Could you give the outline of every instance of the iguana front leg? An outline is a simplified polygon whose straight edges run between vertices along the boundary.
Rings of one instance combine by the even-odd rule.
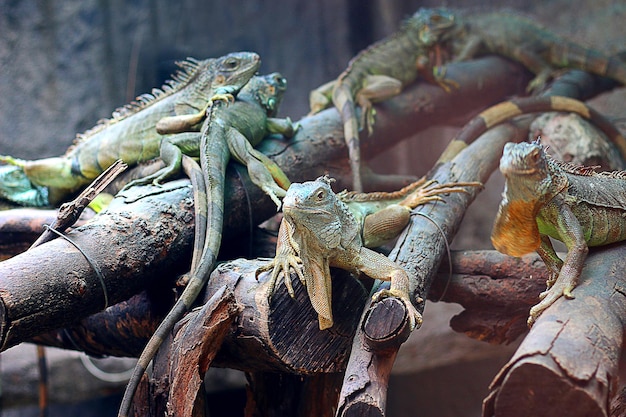
[[[303,263],[299,255],[300,250],[298,245],[293,238],[293,226],[287,221],[283,219],[280,226],[275,257],[265,265],[257,269],[256,274],[257,279],[262,272],[269,271],[273,271],[267,284],[267,298],[269,299],[273,294],[278,280],[282,274],[285,285],[291,297],[295,299],[295,294],[291,280],[291,267],[294,270],[303,284],[305,283],[305,278],[303,274]]]
[[[359,254],[360,263],[357,267],[359,271],[372,278],[391,282],[391,288],[388,290],[382,290],[373,295],[373,300],[378,301],[387,297],[396,297],[402,301],[407,310],[411,330],[422,325],[422,315],[415,307],[411,301],[409,293],[410,289],[408,275],[405,270],[400,267],[385,256],[362,246]]]
[[[366,127],[369,135],[373,134],[373,128],[375,116],[375,111],[372,106],[372,103],[383,101],[399,94],[402,88],[402,82],[392,77],[384,75],[368,75],[364,80],[363,87],[355,94],[355,101],[361,108],[360,127]]]
[[[279,209],[281,205],[280,197],[284,197],[290,182],[287,177],[277,164],[270,159],[265,155],[253,148],[249,141],[240,132],[233,128],[228,128],[226,135],[226,140],[232,157],[246,166],[252,182],[261,188],[274,202]]]
[[[547,289],[548,290],[552,287],[556,280],[562,267],[563,262],[556,253],[548,235],[541,235],[541,244],[539,248],[537,248],[537,252],[543,261],[549,272],[549,277],[546,283]],[[547,291],[540,294],[540,299],[544,298],[547,292]]]
[[[545,292],[541,294],[542,300],[536,305],[531,308],[528,320],[529,327],[533,324],[538,316],[562,296],[569,298],[574,298],[572,291],[576,286],[581,272],[584,265],[584,261],[588,252],[588,248],[584,235],[582,227],[562,195],[556,195],[549,204],[553,204],[558,207],[557,226],[560,235],[560,239],[566,245],[568,252],[558,275],[552,286]],[[544,261],[549,266],[554,260],[547,257]],[[539,255],[543,258],[542,251],[538,251]]]

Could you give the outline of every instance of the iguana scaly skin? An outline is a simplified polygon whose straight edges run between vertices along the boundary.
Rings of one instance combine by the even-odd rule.
[[[589,247],[609,244],[626,239],[626,172],[620,171],[596,173],[593,168],[579,167],[556,161],[549,156],[538,142],[530,143],[506,144],[500,163],[500,169],[506,180],[505,187],[491,236],[492,243],[498,251],[513,256],[521,256],[536,250],[551,274],[546,291],[540,295],[541,301],[531,309],[528,324],[532,325],[540,314],[562,296],[573,298],[572,291],[576,287]],[[557,256],[548,237],[562,241],[566,245],[568,252],[564,261]]]
[[[360,171],[359,126],[356,110],[357,103],[361,108],[361,126],[365,125],[371,134],[374,117],[372,102],[381,101],[398,94],[403,87],[413,82],[425,67],[430,68],[430,46],[434,45],[439,37],[438,31],[446,29],[452,22],[442,13],[432,13],[427,9],[422,9],[406,21],[398,32],[372,45],[355,56],[349,63],[347,68],[336,80],[326,84],[311,92],[310,97],[311,113],[316,113],[330,106],[332,96],[332,102],[340,114],[343,123],[345,140],[348,147],[351,167],[353,174],[353,190],[363,192]]]
[[[185,160],[188,174],[197,181],[201,177],[206,195],[196,197],[196,231],[192,264],[187,285],[178,300],[152,336],[141,355],[127,386],[120,409],[119,416],[127,416],[132,399],[140,379],[157,350],[176,324],[190,308],[205,285],[214,267],[221,243],[224,205],[224,186],[226,166],[231,156],[246,165],[253,181],[267,193],[280,205],[278,198],[284,196],[290,182],[280,168],[266,156],[252,148],[270,133],[280,133],[289,137],[294,135],[296,128],[289,119],[273,119],[287,86],[286,80],[277,72],[266,76],[256,76],[242,89],[233,104],[219,100],[213,103],[203,124],[201,133],[186,134],[187,141],[178,141],[166,145],[173,154],[177,148],[179,157],[183,157],[180,147],[184,149],[186,158],[199,153],[202,173],[198,173],[198,169],[190,159]],[[162,178],[161,174],[168,173],[166,169],[142,180],[148,182]],[[174,120],[170,121],[178,128],[185,124]]]
[[[54,205],[63,201],[72,193],[89,183],[115,161],[121,159],[131,165],[158,157],[162,136],[155,128],[160,120],[175,115],[187,115],[186,124],[201,123],[211,98],[218,94],[236,93],[254,74],[260,66],[260,59],[257,54],[248,52],[230,53],[220,58],[200,61],[190,58],[180,63],[182,69],[160,89],[154,89],[152,93],[139,96],[136,101],[115,111],[110,119],[103,120],[93,128],[78,136],[76,142],[63,156],[30,161],[18,160],[11,157],[0,157],[0,161],[19,166],[23,169],[22,190],[32,190],[31,194],[45,186],[49,194],[45,205]],[[21,199],[3,186],[4,178],[0,177],[0,195],[22,205],[38,205],[47,199],[42,193],[35,198]]]
[[[533,97],[517,98],[497,104],[485,110],[470,120],[456,136],[455,140],[464,142],[468,145],[489,129],[497,125],[520,115],[543,112],[566,112],[575,113],[586,119],[602,131],[617,148],[624,159],[626,159],[626,140],[613,124],[597,111],[578,100],[560,96],[540,97]]]
[[[280,227],[275,258],[257,271],[257,277],[262,271],[272,270],[267,289],[269,298],[273,294],[277,281],[281,275],[290,295],[294,297],[290,273],[292,267],[306,288],[313,307],[318,314],[319,328],[323,330],[333,326],[330,266],[337,267],[356,273],[361,272],[372,278],[391,282],[391,289],[381,291],[374,295],[375,301],[390,296],[398,297],[406,306],[412,328],[421,324],[421,316],[410,301],[409,290],[409,277],[405,270],[385,256],[368,248],[377,246],[398,235],[409,222],[411,209],[429,201],[442,200],[441,194],[453,192],[466,192],[463,187],[481,185],[477,183],[456,183],[437,185],[423,179],[393,193],[365,193],[343,192],[335,195],[330,186],[331,178],[321,177],[314,181],[291,184],[283,201],[283,219]]]
[[[433,28],[433,36],[439,36],[441,48],[453,54],[453,61],[461,61],[488,54],[498,54],[519,62],[536,75],[528,86],[528,91],[538,91],[553,76],[557,69],[569,68],[581,70],[612,79],[626,85],[626,65],[616,57],[611,57],[599,51],[581,46],[549,31],[535,21],[517,14],[502,11],[473,13],[457,11],[445,8],[432,10],[432,14],[441,13],[448,20],[452,18],[454,23],[443,30],[437,26]],[[445,71],[435,75],[441,77]]]

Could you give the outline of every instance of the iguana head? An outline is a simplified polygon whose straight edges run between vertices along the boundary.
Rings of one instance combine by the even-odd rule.
[[[548,164],[548,158],[542,145],[537,141],[530,143],[507,143],[504,148],[502,157],[500,161],[500,170],[505,177],[507,182],[507,192],[512,193],[511,197],[517,200],[534,201],[539,201],[549,192],[550,188],[553,184],[553,179]]]
[[[345,205],[340,201],[332,190],[330,185],[333,180],[325,175],[313,181],[301,183],[292,183],[283,199],[283,209],[284,215],[291,223],[296,225],[303,232],[302,227],[308,230],[308,240],[311,241],[313,237],[326,249],[336,248],[340,243],[342,236],[342,226]]]
[[[269,74],[260,76],[254,76],[242,89],[239,98],[249,94],[254,97],[254,101],[260,103],[266,110],[268,117],[275,117],[279,107],[287,88],[287,81],[279,72]]]
[[[183,73],[178,75],[177,82],[186,84],[185,91],[178,100],[177,109],[177,114],[193,113],[199,110],[216,94],[236,94],[242,89],[259,69],[261,62],[258,54],[251,52],[236,52],[214,59],[209,59],[201,61],[192,61],[194,68],[190,77]],[[182,108],[191,106],[191,110]],[[187,99],[184,98],[183,94],[187,94]],[[180,64],[185,68],[185,62]]]
[[[30,206],[41,207],[50,205],[48,199],[48,188],[33,184],[26,175],[20,166],[12,165],[2,165],[0,168],[0,198],[25,206]]]
[[[417,39],[420,45],[426,47],[431,47],[444,40],[456,25],[456,16],[452,11],[444,8],[420,8],[414,15],[405,22],[405,27],[409,32],[417,35]]]

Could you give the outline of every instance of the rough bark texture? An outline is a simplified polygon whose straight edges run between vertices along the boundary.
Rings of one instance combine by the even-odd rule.
[[[203,379],[224,339],[230,331],[231,326],[240,310],[233,293],[224,286],[207,301],[201,309],[193,311],[182,320],[180,326],[170,347],[170,359],[168,375],[171,381],[169,390],[168,403],[168,416],[181,416],[204,415],[204,411],[199,407],[195,409],[196,404],[202,405],[203,389]]]
[[[491,393],[484,403],[483,416],[549,416],[560,415],[593,417],[591,416],[608,416],[610,399],[618,393],[618,364],[622,350],[624,321],[626,314],[625,289],[626,279],[623,272],[624,258],[626,251],[624,246],[614,245],[591,253],[586,262],[581,278],[581,282],[574,291],[575,299],[569,300],[562,298],[542,314],[507,365],[503,368],[490,387]]]
[[[162,278],[168,278],[177,272],[181,272],[182,260],[188,257],[193,234],[193,216],[186,207],[192,206],[189,188],[183,181],[171,183],[173,197],[170,201],[155,196],[139,200],[133,205],[127,205],[119,201],[98,217],[98,221],[89,223],[67,235],[91,260],[91,264],[77,248],[64,239],[54,240],[0,263],[0,296],[2,303],[0,327],[1,345],[3,350],[42,332],[69,325],[81,318],[97,312],[107,307],[105,299],[112,305],[128,298]],[[142,330],[141,323],[136,323],[128,329]],[[99,278],[94,267],[98,268],[103,275]]]
[[[418,208],[418,215],[414,215],[389,257],[404,266],[411,278],[411,289],[417,306],[422,311],[428,290],[446,250],[446,241],[451,241],[459,226],[466,208],[480,190],[473,187],[466,193],[445,196],[445,204],[439,202],[427,204]],[[339,416],[384,415],[388,380],[398,347],[408,337],[396,327],[383,338],[388,339],[397,339],[393,348],[377,351],[371,348],[371,343],[367,342],[369,324],[363,323],[353,342],[352,352],[345,375],[339,406]],[[481,137],[461,152],[451,161],[435,167],[428,177],[440,183],[459,181],[479,181],[484,183],[497,166],[504,144],[508,141],[522,140],[522,136],[509,126],[503,126],[494,129]],[[399,303],[369,306],[370,311],[366,311],[362,319],[369,322],[386,323],[393,321],[393,317],[406,317],[401,311],[405,308]],[[509,134],[503,134],[503,130]]]

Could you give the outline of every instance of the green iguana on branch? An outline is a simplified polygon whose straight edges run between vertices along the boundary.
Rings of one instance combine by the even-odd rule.
[[[535,74],[535,78],[527,86],[528,91],[539,91],[558,69],[577,69],[613,79],[626,86],[626,64],[617,58],[606,55],[599,51],[582,46],[557,35],[546,29],[535,21],[517,14],[502,11],[472,13],[444,8],[437,9],[422,9],[417,13],[429,11],[433,15],[440,14],[449,24],[444,29],[439,25],[433,25],[430,37],[436,37],[442,50],[451,55],[456,62],[488,54],[498,54],[518,62]],[[435,68],[435,78],[442,79],[445,75],[445,69]]]
[[[186,115],[185,124],[200,124],[212,97],[221,94],[234,94],[246,84],[260,66],[260,58],[256,53],[240,52],[226,55],[216,59],[197,60],[190,58],[180,63],[181,70],[159,89],[153,89],[152,93],[139,96],[136,101],[116,110],[110,119],[102,120],[94,127],[83,134],[78,135],[75,143],[63,156],[30,161],[20,160],[7,156],[1,156],[0,161],[20,168],[0,168],[0,197],[22,205],[38,206],[55,205],[65,200],[71,194],[88,184],[119,158],[131,165],[158,157],[161,143],[164,136],[157,132],[157,125],[162,119],[177,115]]]
[[[381,291],[374,295],[374,301],[390,296],[397,297],[405,304],[412,329],[421,324],[422,317],[410,300],[409,276],[403,268],[385,256],[368,248],[378,246],[398,235],[409,222],[412,209],[429,201],[442,201],[441,193],[466,192],[463,187],[482,185],[474,182],[436,185],[431,181],[420,180],[396,192],[388,193],[381,192],[367,193],[343,192],[335,195],[330,186],[332,180],[327,177],[321,177],[314,181],[291,184],[283,201],[283,219],[280,226],[275,259],[257,270],[257,278],[261,272],[272,270],[267,286],[268,298],[272,297],[277,281],[281,275],[290,295],[294,297],[290,271],[292,267],[306,288],[311,302],[318,315],[320,331],[332,327],[333,323],[330,267],[338,267],[356,273],[361,272],[372,278],[391,282],[391,289]]]
[[[403,87],[415,81],[419,74],[431,75],[433,71],[424,71],[431,68],[430,47],[434,45],[441,35],[437,32],[446,30],[453,22],[443,13],[433,13],[429,10],[422,9],[409,18],[396,33],[372,45],[355,56],[349,63],[345,71],[335,80],[321,86],[310,93],[310,103],[311,113],[316,113],[330,106],[332,102],[339,112],[343,123],[345,140],[348,147],[353,180],[353,189],[358,192],[363,192],[360,170],[359,126],[367,126],[367,131],[371,134],[374,121],[374,113],[372,102],[382,101],[400,93]],[[356,107],[357,103],[361,109],[361,120],[357,119]],[[441,79],[440,84],[445,87],[446,83]]]
[[[202,188],[206,194],[195,199],[196,227],[193,258],[187,286],[174,306],[156,330],[141,355],[128,384],[120,407],[119,416],[128,415],[133,395],[142,376],[154,355],[174,326],[191,307],[207,282],[215,264],[221,243],[223,222],[225,173],[227,164],[231,156],[247,166],[251,179],[280,205],[278,198],[285,195],[285,190],[290,184],[286,176],[278,166],[265,155],[252,148],[270,133],[279,133],[292,138],[297,128],[289,119],[274,119],[287,86],[286,81],[278,72],[264,76],[254,76],[239,93],[232,105],[226,100],[215,100],[209,109],[200,133],[180,133],[174,141],[164,140],[161,156],[168,155],[173,159],[180,161],[184,152],[192,172],[188,172],[192,178],[202,178]],[[167,167],[150,176],[139,179],[141,183],[159,182],[172,172]],[[186,121],[185,116],[168,120],[175,130],[183,129]],[[188,156],[200,154],[201,173]],[[168,127],[165,122],[160,128],[167,131]]]
[[[491,241],[497,250],[510,256],[521,256],[536,250],[552,275],[547,284],[547,290],[540,295],[541,301],[531,309],[528,323],[531,327],[540,314],[562,296],[573,298],[572,292],[577,284],[589,247],[603,245],[626,240],[626,172],[618,171],[597,173],[591,168],[574,166],[552,159],[538,142],[531,143],[506,144],[500,163],[500,169],[506,180],[505,187],[491,236]],[[557,256],[550,241],[550,237],[562,241],[569,251],[564,261]]]

